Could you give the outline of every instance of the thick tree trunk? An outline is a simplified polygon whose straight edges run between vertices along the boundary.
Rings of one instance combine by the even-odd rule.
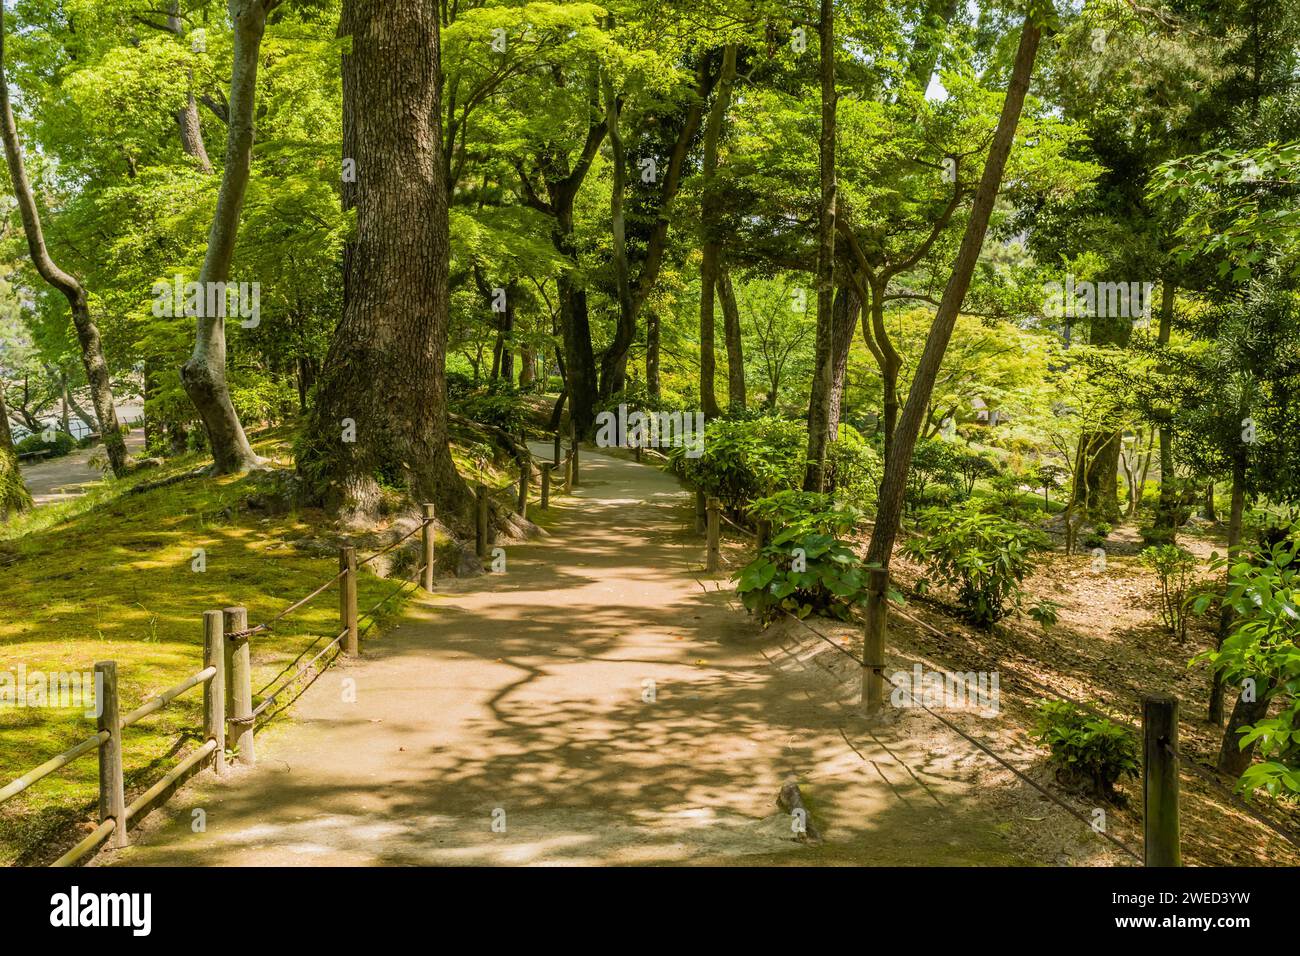
[[[435,11],[421,0],[345,0],[339,34],[353,41],[343,63],[344,155],[357,159],[358,181],[344,191],[345,208],[356,209],[356,233],[347,255],[344,312],[325,361],[299,467],[327,506],[349,517],[367,518],[374,514],[384,484],[401,486],[414,500],[435,502],[440,518],[468,528],[474,500],[455,469],[447,438],[445,359],[448,313],[449,244],[446,188],[442,170],[439,94],[439,25]]]
[[[807,466],[804,483],[805,490],[818,491],[823,490],[833,379],[833,322],[834,266],[837,201],[837,185],[835,165],[836,114],[834,0],[821,0],[819,20],[819,54],[820,112],[819,155],[820,185],[817,273],[817,324],[814,372],[808,412]]]
[[[110,466],[115,476],[122,476],[126,465],[126,449],[115,409],[110,380],[99,331],[90,314],[87,293],[78,280],[58,267],[48,252],[33,192],[27,176],[10,101],[7,74],[4,64],[3,11],[0,7],[0,127],[8,166],[28,246],[35,268],[44,281],[64,295],[69,304],[93,404]]]
[[[228,112],[228,130],[224,170],[199,281],[202,286],[228,280],[236,244],[241,209],[250,176],[257,72],[267,15],[276,0],[228,0],[234,31],[233,57]],[[205,427],[213,459],[214,474],[236,474],[261,465],[260,459],[254,454],[230,397],[226,374],[226,343],[224,317],[204,315],[196,317],[196,341],[190,357],[181,370],[182,382]]]
[[[1254,740],[1242,748],[1240,729],[1253,724],[1265,717],[1269,708],[1269,696],[1275,685],[1275,679],[1259,680],[1255,693],[1255,699],[1247,702],[1242,694],[1238,694],[1224,733],[1216,769],[1237,778],[1251,765],[1256,745]]]
[[[724,256],[719,262],[716,286],[724,317],[724,337],[728,362],[728,406],[734,411],[744,411],[747,404],[743,343],[740,315],[728,264]]]
[[[1042,30],[1027,17],[1023,26],[1009,84],[964,235],[950,277],[934,319],[901,416],[879,494],[876,518],[866,558],[867,565],[879,569],[871,571],[864,639],[863,703],[873,710],[882,701],[883,665],[890,566],[894,544],[899,530],[907,477],[917,437],[926,417],[936,377],[977,264],[1033,70]]]

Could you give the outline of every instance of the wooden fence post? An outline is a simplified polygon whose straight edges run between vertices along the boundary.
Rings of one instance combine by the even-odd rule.
[[[346,630],[343,648],[345,654],[354,657],[359,655],[358,604],[358,576],[355,546],[344,546],[339,549],[339,570],[345,572],[340,580],[340,623]]]
[[[1163,694],[1143,696],[1144,762],[1143,784],[1144,810],[1145,865],[1149,867],[1181,867],[1179,804],[1178,747],[1178,703],[1175,697]]]
[[[716,498],[709,498],[707,505],[707,552],[706,571],[710,573],[717,572],[720,567],[720,522],[719,503]]]
[[[529,486],[531,477],[531,459],[526,456],[521,464],[519,489],[518,506],[517,510],[520,518],[526,518]]]
[[[695,513],[696,515],[696,533],[704,533],[706,528],[706,497],[702,490],[697,489],[695,493],[696,497]]]
[[[640,464],[642,460],[642,445],[640,441],[638,441],[635,446],[635,461]]]
[[[573,455],[571,449],[564,459],[565,472],[564,470],[564,482],[563,486],[565,495],[571,493],[573,485]]]
[[[488,522],[489,512],[487,487],[480,481],[476,488],[476,554],[481,559],[488,557]]]
[[[548,510],[549,506],[550,488],[552,469],[548,464],[541,467],[541,481],[540,506],[542,510]]]
[[[554,433],[554,446],[553,451],[554,465],[559,466],[561,462],[561,431],[557,428]]]
[[[887,598],[889,580],[887,571],[875,569],[868,571],[868,601],[865,611],[867,619],[864,629],[863,691],[862,704],[866,715],[873,716],[880,713],[884,704],[884,673],[885,633],[888,613]]]
[[[255,764],[254,738],[252,716],[251,668],[251,649],[249,636],[228,636],[225,641],[228,712],[231,726],[228,736],[237,751],[240,763],[249,766]],[[247,610],[241,606],[224,609],[224,634],[234,635],[247,629]]]
[[[114,847],[121,848],[129,845],[128,826],[123,778],[122,741],[116,668],[115,661],[102,661],[94,664],[98,692],[103,696],[97,701],[97,731],[107,731],[110,737],[99,745],[99,814],[101,822],[111,818],[116,820],[111,842]]]
[[[225,712],[226,700],[225,683],[226,670],[223,613],[217,610],[204,611],[204,667],[215,667],[216,672],[204,687],[204,731],[206,739],[213,739],[216,745],[213,755],[213,769],[218,776],[226,774],[225,760],[226,740]]]
[[[424,568],[422,574],[422,586],[425,591],[429,592],[433,591],[435,555],[434,528],[435,506],[431,503],[425,503],[422,507],[423,526],[421,531],[422,547],[422,561]]]

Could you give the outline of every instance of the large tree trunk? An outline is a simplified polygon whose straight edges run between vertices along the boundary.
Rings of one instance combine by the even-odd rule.
[[[415,501],[435,502],[442,520],[468,526],[473,499],[456,471],[447,441],[445,354],[448,319],[449,242],[446,186],[442,171],[439,95],[439,23],[434,9],[422,0],[345,0],[339,34],[353,41],[343,63],[344,155],[356,159],[360,176],[343,191],[345,208],[356,210],[356,233],[346,256],[344,312],[323,367],[300,469],[329,508],[363,520],[374,514],[383,484],[400,484]],[[355,441],[347,440],[345,419],[355,424]]]
[[[964,235],[951,274],[935,316],[901,416],[879,494],[876,518],[866,558],[867,565],[877,568],[870,573],[864,637],[863,705],[870,712],[878,711],[883,701],[883,666],[890,563],[900,524],[904,495],[914,447],[928,411],[934,384],[956,321],[977,264],[1033,70],[1042,30],[1027,17],[1024,23],[1006,94]]]
[[[122,476],[126,466],[126,449],[115,409],[108,368],[105,360],[99,331],[91,316],[86,291],[78,280],[58,267],[48,252],[33,192],[27,176],[10,101],[7,75],[4,64],[3,10],[0,6],[0,127],[8,166],[28,246],[35,268],[44,281],[64,295],[69,304],[93,404],[110,466],[115,476]]]
[[[725,257],[720,258],[716,282],[719,300],[722,306],[724,318],[724,337],[728,362],[728,406],[734,411],[744,411],[747,404],[743,343],[740,315],[728,264]]]
[[[833,311],[833,334],[832,387],[830,399],[829,432],[833,439],[837,436],[841,419],[846,380],[848,358],[861,306],[855,291],[851,287],[841,286],[836,292]]]
[[[711,107],[705,129],[702,163],[702,228],[704,233],[702,247],[700,309],[700,391],[703,413],[710,418],[719,416],[720,409],[716,396],[716,349],[715,294],[720,273],[722,248],[719,232],[719,210],[723,201],[715,185],[719,145],[722,129],[729,107],[736,69],[737,48],[734,43],[724,46],[722,71],[717,94]]]
[[[241,209],[251,172],[256,82],[262,41],[268,12],[279,0],[228,0],[234,31],[233,57],[228,112],[228,130],[224,170],[199,281],[203,287],[228,280],[236,244]],[[226,343],[224,317],[201,315],[196,318],[196,341],[190,357],[181,370],[182,382],[205,427],[213,458],[214,474],[238,474],[260,465],[260,459],[254,454],[230,397],[226,374]]]
[[[825,464],[833,380],[833,322],[834,266],[837,196],[835,160],[836,114],[834,0],[821,0],[819,20],[819,68],[821,119],[819,142],[820,189],[817,270],[817,324],[814,372],[808,412],[807,466],[804,483],[805,490],[821,492],[825,483]]]

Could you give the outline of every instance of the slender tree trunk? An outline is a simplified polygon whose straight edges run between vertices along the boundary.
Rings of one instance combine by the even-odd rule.
[[[1227,549],[1229,557],[1235,556],[1240,547],[1243,531],[1245,501],[1246,459],[1243,453],[1237,452],[1233,457],[1231,485],[1231,498],[1227,537]],[[1216,669],[1212,672],[1207,717],[1208,721],[1218,726],[1223,725],[1223,678],[1221,670]],[[1215,637],[1216,650],[1220,650],[1232,624],[1232,609],[1225,605],[1220,610],[1220,615]]]
[[[705,128],[702,164],[702,225],[704,236],[702,245],[700,310],[700,392],[703,412],[709,419],[718,416],[721,410],[716,397],[716,349],[715,296],[721,269],[722,246],[719,231],[720,209],[722,198],[718,193],[715,183],[721,133],[729,107],[736,69],[737,48],[734,43],[724,46],[722,70],[717,94],[710,110]]]
[[[202,287],[228,280],[236,244],[241,210],[251,171],[256,85],[261,43],[269,10],[277,0],[228,0],[234,31],[233,57],[228,112],[228,130],[224,171],[199,280]],[[196,318],[196,341],[190,357],[181,370],[182,382],[205,427],[213,458],[213,471],[217,474],[238,474],[262,464],[252,450],[230,397],[226,374],[226,342],[224,317],[203,314]]]
[[[647,394],[653,398],[657,398],[661,395],[660,384],[660,321],[657,311],[649,308],[646,313],[646,356],[645,365]]]
[[[821,102],[819,146],[820,191],[817,270],[817,324],[814,372],[808,412],[807,468],[804,483],[805,490],[821,491],[825,484],[825,465],[833,381],[833,311],[835,238],[837,206],[837,186],[835,164],[836,115],[834,0],[821,0],[819,20],[819,77]]]
[[[1172,431],[1169,424],[1170,411],[1162,408],[1159,423],[1159,453],[1160,475],[1159,498],[1153,524],[1154,528],[1168,532],[1170,543],[1174,541],[1177,526],[1176,515],[1177,509],[1175,471],[1172,448]],[[1158,331],[1158,344],[1162,350],[1169,345],[1175,303],[1176,285],[1166,277],[1162,283],[1162,297]]]
[[[28,247],[35,267],[44,281],[64,295],[69,304],[102,440],[114,475],[121,476],[126,468],[126,449],[116,413],[108,368],[105,360],[99,331],[91,316],[86,291],[78,280],[58,267],[48,252],[33,192],[27,176],[10,101],[7,72],[4,61],[4,32],[3,11],[0,7],[0,132]]]
[[[351,52],[343,60],[344,154],[357,160],[358,181],[344,190],[345,208],[356,210],[356,234],[348,253],[343,315],[325,361],[299,467],[328,507],[362,519],[374,515],[383,483],[403,487],[414,500],[435,502],[441,517],[468,528],[473,498],[454,467],[447,436],[445,362],[449,299],[449,245],[446,186],[442,173],[439,95],[439,24],[435,11],[422,0],[344,0],[339,35],[352,38]]]
[[[830,399],[829,432],[832,437],[837,436],[841,419],[847,372],[848,359],[861,305],[854,290],[847,286],[841,286],[837,291],[834,302],[833,338],[832,387]]]
[[[724,337],[728,361],[728,405],[734,411],[744,411],[747,404],[745,371],[740,314],[732,282],[729,266],[725,257],[720,258],[716,286],[724,317]]]
[[[885,641],[889,568],[901,518],[906,482],[915,444],[928,409],[936,377],[977,264],[1033,70],[1042,31],[1028,16],[1024,23],[1005,98],[965,231],[950,277],[934,319],[901,416],[879,494],[876,518],[866,558],[867,565],[878,568],[870,573],[863,658],[869,666],[863,670],[863,703],[879,701],[883,682],[883,649]],[[872,661],[867,655],[879,652],[881,660]]]

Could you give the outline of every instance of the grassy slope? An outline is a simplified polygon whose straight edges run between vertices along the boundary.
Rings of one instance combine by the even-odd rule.
[[[194,468],[203,462],[195,455],[120,482],[108,482],[81,499],[34,511],[0,528],[0,669],[90,672],[97,660],[117,660],[123,713],[202,668],[202,611],[236,605],[247,606],[251,623],[265,620],[337,573],[337,561],[328,550],[333,530],[321,512],[307,509],[271,517],[246,507],[247,498],[261,488],[256,477],[193,479],[128,497],[129,487]],[[48,862],[53,848],[70,845],[76,832],[95,817],[97,762],[90,753],[0,807],[0,864]],[[124,755],[129,798],[162,775],[197,741],[202,724],[202,693],[196,688],[126,732]],[[93,733],[94,721],[75,709],[0,708],[0,786]],[[253,637],[253,687],[260,688],[317,636],[339,631],[336,591],[331,588],[271,632]],[[393,588],[393,584],[363,571],[358,601],[363,613]],[[274,435],[255,442],[259,453],[289,468],[288,439]],[[206,549],[206,572],[190,570],[196,548]],[[303,538],[317,546],[301,550],[290,543]]]

